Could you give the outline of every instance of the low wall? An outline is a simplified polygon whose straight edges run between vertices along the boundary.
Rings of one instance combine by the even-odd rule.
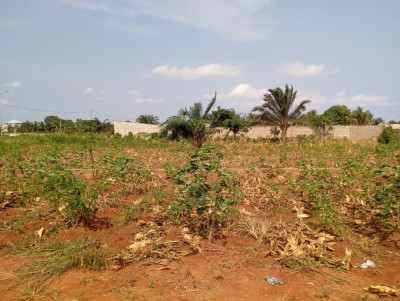
[[[332,126],[329,132],[330,136],[335,139],[346,138],[346,139],[357,140],[376,139],[381,133],[386,125],[372,125],[370,126]],[[148,133],[159,132],[161,127],[158,125],[152,125],[139,123],[125,122],[114,121],[114,132],[124,136],[129,134],[130,131],[134,135],[141,132],[144,133]],[[252,126],[247,133],[242,133],[241,135],[247,138],[255,139],[260,138],[268,138],[272,137],[271,130],[272,126]],[[315,133],[311,127],[301,126],[294,126],[288,128],[287,137],[290,138],[295,138],[299,136],[313,136]],[[222,129],[213,137],[220,137],[226,135],[227,131],[226,129]],[[393,124],[392,127],[396,129],[400,129],[400,124]]]
[[[157,125],[145,124],[141,123],[123,122],[114,121],[114,133],[116,133],[120,134],[124,136],[128,135],[130,132],[134,135],[140,133],[150,133],[159,132],[161,126]]]
[[[376,139],[380,135],[385,125],[378,125],[376,126],[332,126],[328,132],[330,137],[336,139],[346,139],[357,140]],[[247,138],[255,139],[260,138],[272,138],[271,129],[274,127],[268,126],[252,126],[247,133],[242,133],[241,135]],[[293,126],[288,128],[287,137],[290,138],[295,138],[301,136],[310,136],[315,135],[314,131],[311,127],[303,126]],[[218,134],[214,135],[218,137],[224,136],[227,132],[227,130],[222,129]]]
[[[268,126],[254,126],[250,128],[248,132],[244,133],[240,133],[240,135],[250,139],[265,138],[270,138],[274,136],[271,133],[271,129],[274,127]],[[301,126],[297,126],[295,127],[289,127],[287,134],[288,139],[289,138],[293,138],[299,136],[310,136],[314,134],[313,130],[309,127]],[[227,131],[226,129],[222,128],[213,136],[217,137],[221,137],[226,135]]]
[[[350,129],[350,140],[355,140],[374,139],[379,137],[379,136],[382,132],[385,126],[383,125],[378,125],[376,126],[351,126]]]

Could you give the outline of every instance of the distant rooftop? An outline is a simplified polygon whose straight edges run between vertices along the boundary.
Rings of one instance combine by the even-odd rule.
[[[4,123],[7,124],[20,124],[23,123],[17,120],[11,120]]]

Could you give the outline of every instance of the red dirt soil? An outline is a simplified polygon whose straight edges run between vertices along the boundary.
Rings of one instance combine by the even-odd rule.
[[[118,270],[92,271],[77,269],[70,270],[46,282],[39,291],[31,290],[23,285],[9,287],[18,276],[18,268],[32,260],[32,258],[6,256],[5,251],[7,246],[18,241],[25,235],[36,231],[41,227],[48,228],[51,221],[36,219],[21,230],[0,230],[1,247],[0,268],[0,300],[184,300],[395,300],[396,297],[380,296],[365,292],[364,288],[375,284],[400,287],[400,263],[399,234],[393,234],[388,240],[376,247],[376,255],[373,259],[377,267],[361,270],[360,265],[366,258],[352,257],[353,267],[348,271],[341,271],[330,268],[320,268],[316,271],[306,271],[297,272],[281,265],[263,250],[263,246],[243,234],[233,232],[213,242],[201,240],[199,253],[175,259],[148,258],[134,263]],[[43,238],[50,241],[71,239],[75,237],[90,237],[105,241],[109,247],[122,250],[133,242],[135,236],[141,229],[137,222],[133,222],[126,226],[116,222],[115,215],[112,210],[99,216],[94,228],[80,227],[65,229],[55,235]],[[165,240],[182,240],[181,229],[170,225],[166,231]],[[268,275],[273,276],[283,281],[283,285],[269,285],[263,278]],[[18,209],[12,209],[1,212],[1,217],[5,223]],[[340,242],[336,249],[336,253],[342,253],[346,247],[352,247],[351,242]],[[284,214],[283,219],[289,219],[288,214]]]

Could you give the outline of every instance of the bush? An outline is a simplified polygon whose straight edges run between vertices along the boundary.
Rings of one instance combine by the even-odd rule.
[[[178,185],[177,194],[177,198],[170,204],[170,211],[172,218],[180,223],[184,223],[194,232],[202,236],[206,236],[210,238],[230,220],[238,212],[233,207],[238,204],[240,193],[233,175],[220,170],[223,157],[223,153],[213,153],[215,147],[211,146],[202,146],[196,150],[191,157],[187,166],[177,171],[174,176],[175,183]]]
[[[381,230],[388,233],[400,230],[400,207],[399,203],[400,197],[400,166],[395,166],[385,165],[376,171],[377,177],[377,191],[375,197],[375,205],[378,210],[377,220]],[[399,161],[400,157],[398,157]]]
[[[383,131],[379,137],[378,138],[378,142],[381,144],[388,144],[393,141],[399,141],[400,139],[400,135],[399,131],[394,129],[390,126],[389,127],[385,127]]]

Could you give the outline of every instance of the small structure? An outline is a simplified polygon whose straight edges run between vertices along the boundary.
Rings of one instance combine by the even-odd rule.
[[[13,119],[14,120],[11,120],[7,122],[4,123],[8,126],[8,132],[11,133],[16,133],[19,127],[22,122],[21,122],[17,120]]]

